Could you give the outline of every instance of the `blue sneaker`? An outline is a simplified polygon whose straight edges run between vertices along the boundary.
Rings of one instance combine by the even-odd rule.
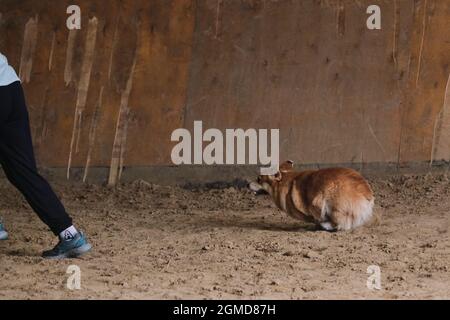
[[[86,238],[83,233],[80,232],[75,235],[73,239],[67,240],[60,240],[58,244],[52,250],[44,251],[41,257],[48,259],[56,259],[75,258],[80,256],[88,252],[92,249],[92,246],[88,243]]]
[[[3,224],[1,222],[0,224],[0,240],[7,240],[8,238],[8,234],[4,228]]]

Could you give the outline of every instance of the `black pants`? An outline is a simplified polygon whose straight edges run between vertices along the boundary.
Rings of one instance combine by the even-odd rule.
[[[30,130],[28,113],[22,88],[20,82],[16,82],[6,86],[0,86],[0,163],[8,179],[24,196],[32,208],[38,215],[39,217],[52,231],[56,235],[72,225],[71,219],[60,201],[55,194],[46,180],[40,176],[37,170],[32,143]]]

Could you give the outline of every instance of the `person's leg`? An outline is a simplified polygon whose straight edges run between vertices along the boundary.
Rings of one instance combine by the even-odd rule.
[[[10,91],[12,104],[9,115],[0,122],[0,162],[6,175],[9,180],[24,196],[30,205],[40,218],[51,230],[55,235],[60,236],[61,240],[71,240],[82,237],[81,245],[87,244],[83,236],[77,234],[76,230],[72,225],[72,220],[66,212],[64,207],[48,183],[38,172],[34,155],[30,130],[28,114],[22,89],[21,84],[17,82],[7,87]],[[64,257],[57,247],[57,251],[50,252],[51,256]],[[70,246],[62,248],[65,250],[70,250]]]
[[[44,223],[47,224],[54,234],[58,235],[63,231],[72,225],[72,221],[60,201],[55,194],[46,180],[38,173],[34,155],[30,130],[28,115],[22,90],[19,81],[9,86],[12,96],[12,101],[13,107],[8,117],[0,128],[0,162],[7,177],[10,181],[24,196],[30,205]]]
[[[0,162],[7,178],[23,195],[32,208],[43,222],[48,226],[55,235],[59,236],[62,231],[72,226],[72,220],[65,211],[61,203],[45,179],[40,176],[37,171],[32,162],[26,161],[21,161],[18,153],[17,147],[12,147],[0,140]]]

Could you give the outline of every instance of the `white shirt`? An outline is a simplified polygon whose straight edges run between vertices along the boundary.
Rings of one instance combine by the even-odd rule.
[[[0,53],[0,86],[6,86],[12,83],[20,80],[17,75],[13,68],[9,66],[8,61],[6,57]]]

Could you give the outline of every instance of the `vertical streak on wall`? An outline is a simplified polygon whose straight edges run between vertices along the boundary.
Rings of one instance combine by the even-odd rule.
[[[46,117],[47,108],[49,92],[50,91],[49,86],[47,84],[44,94],[42,105],[41,119],[41,123],[40,128],[37,128],[41,131],[35,134],[37,138],[37,145],[39,145],[39,147],[44,140],[44,139],[47,132]]]
[[[219,34],[220,24],[220,11],[222,3],[222,0],[217,0],[216,18],[215,27],[215,38],[217,39]]]
[[[51,47],[51,51],[50,51],[48,67],[49,71],[51,71],[52,70],[53,58],[54,51],[56,39],[56,33],[54,30],[53,34]]]
[[[125,119],[124,128],[121,141],[120,150],[120,155],[119,168],[118,179],[120,180],[121,178],[124,166],[125,153],[126,149],[126,144],[128,132],[129,116],[129,108],[128,110]]]
[[[111,162],[108,183],[110,186],[115,185],[120,177],[118,173],[121,173],[121,167],[123,164],[123,156],[125,147],[124,143],[125,141],[124,137],[126,134],[129,111],[128,104],[129,98],[131,91],[133,83],[133,78],[134,72],[136,65],[137,55],[137,51],[136,49],[134,60],[127,83],[126,87],[121,97],[121,102],[117,120],[116,125],[116,129],[113,146]]]
[[[345,4],[340,0],[338,4],[337,15],[337,35],[340,37],[344,36],[345,32]]]
[[[114,32],[112,46],[110,54],[108,72],[108,80],[112,79],[111,78],[112,69],[114,52],[115,52],[117,41],[118,30],[120,18],[120,13],[118,13],[117,17],[115,30]]]
[[[75,42],[77,33],[77,29],[74,29],[69,31],[69,33],[67,43],[66,60],[65,64],[64,77],[65,85],[67,86],[71,83],[72,79],[72,66],[74,50]]]
[[[103,102],[103,98],[104,86],[102,86],[100,90],[99,99],[93,114],[91,123],[89,131],[89,143],[88,150],[83,178],[83,182],[85,182],[87,178],[91,161],[91,157],[93,149],[95,144],[96,134],[97,127],[100,116],[100,112],[102,108]]]
[[[419,55],[418,59],[418,63],[416,79],[416,89],[418,86],[420,76],[422,60],[423,49],[427,23],[427,0],[425,0],[424,5],[423,13],[422,30],[422,35],[421,39]]]
[[[394,0],[394,14],[393,41],[393,48],[392,55],[395,67],[397,68],[398,63],[397,62],[397,38],[398,34],[397,33],[398,17],[399,13],[397,7],[397,0]]]
[[[88,32],[86,39],[86,44],[84,50],[84,55],[81,70],[81,74],[78,86],[78,92],[73,125],[72,137],[70,145],[70,150],[67,171],[67,178],[69,179],[70,175],[70,171],[74,146],[75,144],[75,152],[78,152],[82,118],[83,112],[85,108],[90,81],[93,61],[94,57],[97,34],[98,19],[95,17],[89,20]]]
[[[439,113],[438,113],[434,123],[433,136],[432,141],[432,145],[430,157],[430,164],[429,162],[430,167],[432,167],[435,156],[436,151],[435,149],[436,145],[436,141],[440,138],[439,137],[437,134],[438,127],[440,127],[442,122],[442,114],[444,110],[442,108]],[[444,108],[445,106],[445,100],[444,102]]]
[[[370,133],[376,143],[379,147],[382,152],[384,157],[385,157],[386,159],[387,155],[386,151],[381,142],[376,135],[372,127],[369,122],[366,122],[367,125]]]
[[[33,59],[36,47],[38,31],[38,15],[34,18],[30,18],[26,24],[25,29],[22,48],[20,65],[19,72],[19,76],[23,83],[27,83],[30,81],[30,77],[32,69]]]

